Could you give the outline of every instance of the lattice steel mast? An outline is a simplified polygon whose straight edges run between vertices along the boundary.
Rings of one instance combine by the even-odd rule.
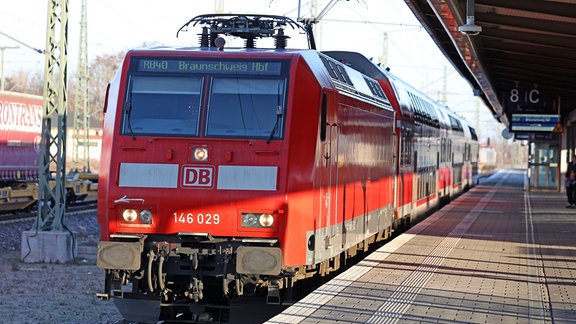
[[[89,149],[89,136],[90,124],[89,126],[90,115],[88,109],[88,64],[87,41],[87,0],[82,0],[80,27],[79,52],[77,71],[77,78],[75,96],[75,100],[73,142],[73,155],[72,168],[73,170],[90,172]]]
[[[66,180],[66,125],[67,91],[67,48],[68,26],[68,0],[48,0],[48,17],[45,58],[44,95],[43,108],[41,154],[39,182],[39,197],[38,214],[35,226],[37,230],[50,230],[61,231],[65,228]],[[54,132],[52,132],[52,121],[56,121]],[[54,172],[53,185],[51,179],[52,167]]]

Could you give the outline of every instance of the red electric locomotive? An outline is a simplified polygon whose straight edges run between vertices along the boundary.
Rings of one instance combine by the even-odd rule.
[[[411,215],[399,211],[397,199],[404,188],[396,184],[403,176],[416,187],[421,173],[415,162],[422,160],[428,163],[423,171],[438,171],[437,153],[416,160],[416,143],[435,143],[441,135],[439,130],[422,140],[413,110],[399,108],[397,98],[391,103],[382,86],[387,82],[382,74],[370,74],[331,53],[321,53],[312,49],[287,49],[283,28],[289,26],[309,31],[288,18],[277,16],[202,15],[194,18],[184,26],[202,24],[199,48],[159,48],[129,51],[107,92],[99,183],[98,214],[101,231],[97,264],[106,271],[104,298],[113,298],[125,319],[143,322],[180,319],[194,321],[225,321],[225,306],[230,298],[266,291],[268,303],[279,303],[290,295],[290,291],[296,281],[338,270],[345,260],[375,241],[387,238],[398,221]],[[246,39],[246,48],[226,48],[221,33]],[[275,49],[256,49],[254,39],[274,36],[276,43]],[[407,174],[418,170],[418,176],[398,175],[399,170],[409,170],[397,158],[411,155],[413,165]],[[413,208],[422,205],[415,197],[405,197]],[[410,129],[413,135],[397,137],[401,129]],[[428,128],[440,129],[436,120]],[[379,69],[365,58],[364,64]]]

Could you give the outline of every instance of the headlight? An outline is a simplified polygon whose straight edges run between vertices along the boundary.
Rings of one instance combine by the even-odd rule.
[[[125,209],[122,214],[122,219],[123,217],[124,221],[131,223],[135,221],[137,219],[138,215],[137,211],[133,209]]]
[[[121,219],[121,223],[132,226],[150,226],[153,222],[153,214],[151,210],[147,209],[135,209],[129,208],[120,211]]]
[[[270,214],[262,213],[242,213],[242,227],[247,228],[272,228],[274,225],[274,215]]]
[[[206,161],[208,158],[208,152],[207,148],[203,147],[195,147],[193,150],[193,160],[198,161]]]
[[[273,227],[274,223],[274,216],[271,214],[261,214],[259,217],[259,224],[263,227]]]
[[[247,214],[242,214],[242,227],[247,227],[249,228],[258,227],[258,215],[256,214],[249,213]]]
[[[142,210],[140,213],[140,219],[143,223],[147,224],[151,224],[152,222],[152,212],[149,210]]]

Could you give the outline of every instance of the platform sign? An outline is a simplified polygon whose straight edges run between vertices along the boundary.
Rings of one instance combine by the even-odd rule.
[[[528,133],[514,133],[514,139],[517,140],[529,140],[530,138],[530,134]]]
[[[529,140],[541,142],[555,142],[559,139],[559,135],[558,134],[550,133],[514,133],[514,139],[519,141],[522,140]]]
[[[524,114],[512,113],[511,116],[510,130],[513,132],[551,132],[559,121],[559,118],[557,114]]]
[[[514,113],[545,113],[548,111],[544,111],[545,107],[545,102],[543,94],[541,90],[536,85],[532,87],[526,87],[518,86],[511,89],[507,91],[506,101],[506,105],[509,112]]]

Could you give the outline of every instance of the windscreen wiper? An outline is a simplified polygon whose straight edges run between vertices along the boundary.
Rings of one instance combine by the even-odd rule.
[[[126,112],[126,121],[127,127],[133,140],[137,139],[136,138],[133,131],[131,123],[132,102],[132,96],[130,96],[130,98],[128,102],[127,101],[127,106],[125,110]]]
[[[274,126],[266,142],[266,144],[269,144],[274,135],[275,134],[279,124],[279,122],[283,115],[283,110],[282,106],[278,105],[276,108],[276,121]]]
[[[283,107],[281,106],[280,83],[278,85],[277,98],[276,115],[276,119],[275,124],[265,144],[269,144],[274,135],[275,134],[278,127],[279,122],[283,115]]]

